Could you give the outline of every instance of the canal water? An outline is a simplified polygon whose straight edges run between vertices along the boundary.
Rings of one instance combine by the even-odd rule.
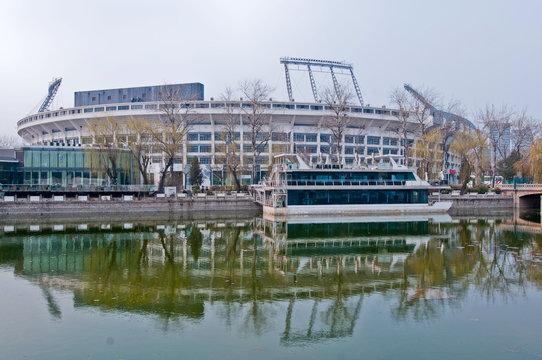
[[[510,218],[417,217],[334,218],[330,219],[297,218],[286,222],[271,222],[258,217],[198,220],[97,221],[83,220],[29,224],[4,222],[0,223],[0,359],[392,359],[542,359],[542,230],[540,223]]]

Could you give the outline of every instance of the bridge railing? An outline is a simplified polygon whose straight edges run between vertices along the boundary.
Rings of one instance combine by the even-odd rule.
[[[516,184],[514,187],[514,184],[503,184],[499,186],[502,190],[515,190],[513,189],[520,190],[542,190],[542,184]]]

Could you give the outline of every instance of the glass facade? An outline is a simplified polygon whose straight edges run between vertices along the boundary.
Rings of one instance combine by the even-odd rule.
[[[288,190],[288,205],[320,205],[375,204],[403,204],[424,203],[428,203],[427,190],[386,190],[327,190]]]
[[[116,185],[130,185],[139,183],[139,174],[136,161],[129,151],[119,151],[115,153],[106,154],[96,149],[90,149],[72,148],[68,149],[47,147],[43,148],[31,147],[16,150],[18,163],[0,167],[0,183],[4,185],[45,185],[63,187],[100,185],[112,185],[111,176],[107,175],[111,170],[111,158],[116,164]]]

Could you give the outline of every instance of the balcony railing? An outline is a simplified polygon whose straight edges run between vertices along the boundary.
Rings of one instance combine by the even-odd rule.
[[[409,181],[401,180],[287,180],[283,181],[276,181],[266,182],[265,185],[268,186],[280,187],[281,186],[319,186],[334,187],[357,186],[394,186],[415,185],[425,185],[420,182]]]

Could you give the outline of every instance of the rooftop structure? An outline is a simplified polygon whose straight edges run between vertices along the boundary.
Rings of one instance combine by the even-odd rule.
[[[85,91],[74,92],[74,101],[75,107],[84,106],[106,104],[130,103],[139,102],[153,102],[160,101],[163,97],[170,96],[175,96],[178,100],[187,101],[199,101],[204,100],[204,85],[200,83],[187,83],[183,84],[179,84],[147,86],[127,88],[109,89]]]

